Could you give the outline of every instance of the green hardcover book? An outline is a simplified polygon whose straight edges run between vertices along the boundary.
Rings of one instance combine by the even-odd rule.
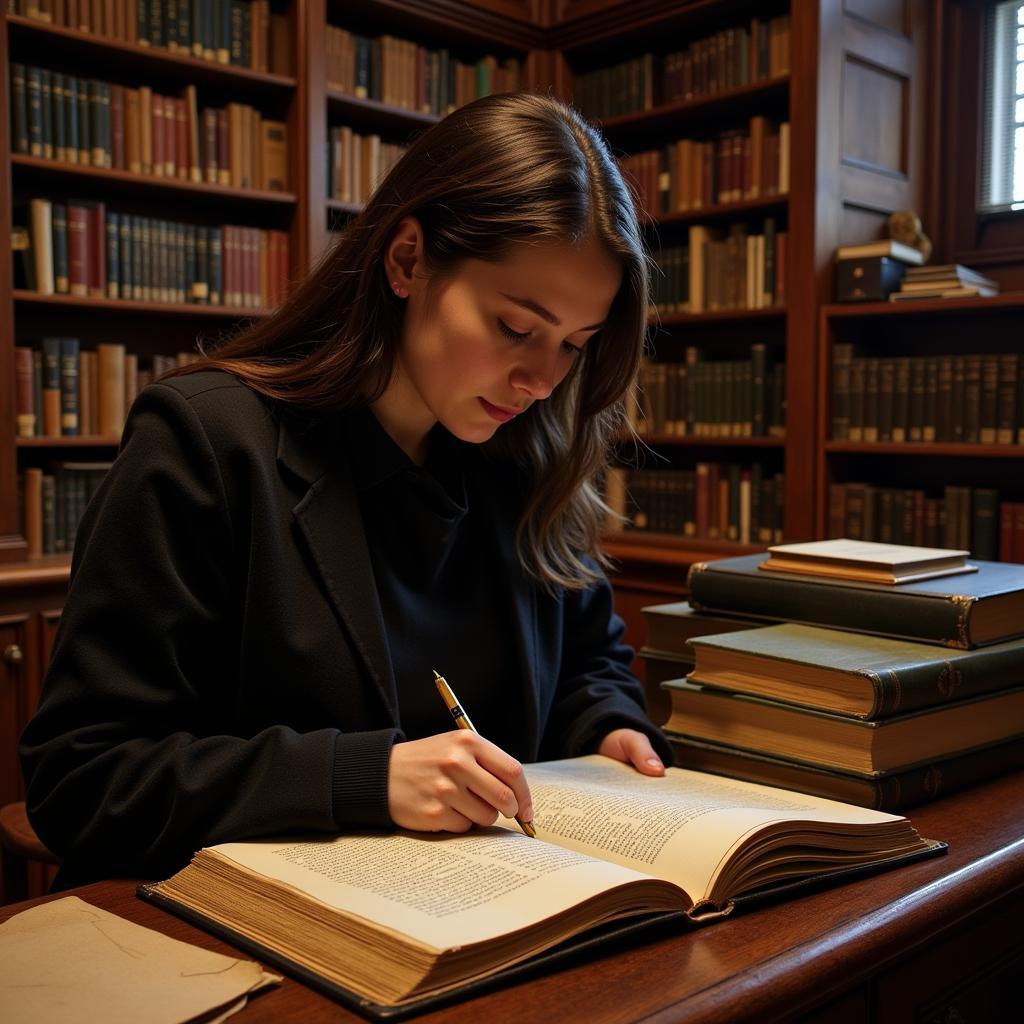
[[[57,294],[68,294],[70,290],[68,243],[67,207],[65,203],[55,201],[52,206],[51,226],[52,230],[54,289]]]
[[[869,777],[907,769],[1018,737],[1024,739],[1024,686],[878,720],[866,720],[697,685],[685,680],[674,680],[665,684],[672,700],[672,713],[665,725],[666,731],[798,762]]]
[[[90,166],[92,154],[91,121],[90,104],[89,98],[90,94],[89,80],[80,78],[77,83],[77,128],[78,150],[78,163]]]
[[[26,65],[12,61],[11,68],[12,92],[12,123],[14,151],[19,154],[30,155],[28,108],[28,100],[26,74]]]
[[[77,436],[79,432],[79,411],[80,343],[78,338],[60,338],[60,384],[61,406],[61,433],[65,436]]]
[[[40,82],[41,90],[40,94],[41,106],[43,157],[51,160],[54,156],[53,107],[53,72],[48,69],[40,69]]]
[[[42,88],[41,69],[29,66],[26,72],[27,94],[27,116],[29,147],[28,151],[31,156],[38,157],[43,157],[44,153],[43,131]]]
[[[920,641],[961,649],[994,643],[1024,635],[1024,565],[980,561],[974,562],[977,572],[894,585],[766,572],[759,569],[764,553],[693,564],[688,573],[689,600],[695,609],[770,621],[795,622]]]
[[[55,71],[51,77],[51,128],[53,136],[53,157],[59,161],[67,162],[67,140],[65,111],[66,97],[65,75]]]
[[[795,762],[730,746],[669,734],[668,739],[674,754],[676,767],[719,775],[744,781],[781,788],[891,813],[934,800],[990,778],[1024,767],[1024,737],[1015,737],[1008,741],[913,767],[869,778]]]
[[[65,78],[64,91],[64,103],[63,107],[65,123],[65,159],[71,163],[78,163],[80,158],[78,116],[78,110],[79,78],[68,74]]]
[[[695,668],[688,678],[697,684],[764,697],[772,700],[873,720],[946,704],[1024,684],[1024,640],[1014,640],[966,651],[945,651],[933,645],[788,623],[689,639],[695,654]]]

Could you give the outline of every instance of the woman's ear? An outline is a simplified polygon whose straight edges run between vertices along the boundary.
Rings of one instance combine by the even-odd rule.
[[[417,278],[415,272],[418,265],[422,263],[423,255],[423,232],[419,221],[413,217],[404,217],[394,230],[385,252],[385,266],[392,291],[400,298],[407,298],[416,288]]]

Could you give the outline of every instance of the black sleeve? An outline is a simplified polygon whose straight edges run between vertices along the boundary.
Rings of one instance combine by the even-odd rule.
[[[542,759],[577,756],[595,751],[606,734],[618,728],[633,728],[648,735],[656,752],[666,765],[672,764],[671,750],[661,731],[647,716],[642,685],[629,670],[634,652],[622,640],[625,628],[623,621],[614,611],[612,589],[603,575],[598,582],[581,591],[565,591],[563,598],[563,656],[557,692],[545,728],[541,749]]]
[[[236,653],[230,649],[231,619],[239,614],[232,576],[234,528],[223,468],[197,411],[175,388],[156,384],[140,394],[127,425],[120,455],[87,510],[77,537],[69,591],[37,713],[24,731],[20,745],[30,821],[45,844],[67,861],[74,880],[127,874],[153,876],[179,868],[198,848],[219,842],[290,830],[336,830],[339,817],[386,825],[386,766],[396,730],[342,736],[332,727],[302,733],[277,724],[243,737],[224,727],[240,694]]]

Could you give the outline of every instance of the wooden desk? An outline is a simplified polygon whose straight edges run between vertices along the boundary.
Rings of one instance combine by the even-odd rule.
[[[865,1021],[946,1024],[1020,1019],[1024,951],[1019,923],[1024,915],[1024,771],[915,810],[909,815],[923,835],[948,841],[951,850],[944,856],[755,911],[719,923],[603,950],[600,958],[577,962],[467,1002],[415,1018],[423,1022],[513,1024],[548,1021],[606,1024],[642,1020],[650,1024],[792,1020],[851,1024]],[[288,978],[284,984],[256,997],[237,1019],[241,1022],[357,1021],[362,1019]],[[82,898],[158,931],[213,949],[234,953],[229,946],[133,897],[134,883],[115,880],[76,890]],[[28,906],[39,900],[0,908],[0,920]]]

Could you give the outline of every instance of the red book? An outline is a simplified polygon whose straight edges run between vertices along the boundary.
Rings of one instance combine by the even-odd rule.
[[[72,296],[86,297],[89,293],[88,262],[89,251],[88,238],[88,226],[89,218],[87,206],[70,201],[67,206],[69,281],[69,291]]]
[[[999,506],[998,559],[1004,562],[1013,561],[1013,537],[1015,504],[1003,501]]]
[[[15,346],[15,396],[16,432],[18,437],[31,437],[36,434],[37,414],[35,407],[34,376],[34,351],[28,346]]]
[[[163,116],[164,98],[155,92],[152,94],[151,109],[152,168],[152,174],[163,177],[165,173],[165,137]]]
[[[88,238],[88,295],[93,298],[104,298],[106,294],[106,227],[105,204],[101,202],[89,203]]]
[[[1011,561],[1018,563],[1024,563],[1024,502],[1013,503],[1014,516],[1012,555]]]
[[[176,122],[176,143],[175,147],[176,161],[176,177],[182,180],[189,180],[190,168],[188,137],[188,119],[186,106],[184,98],[177,98],[172,101]]]

